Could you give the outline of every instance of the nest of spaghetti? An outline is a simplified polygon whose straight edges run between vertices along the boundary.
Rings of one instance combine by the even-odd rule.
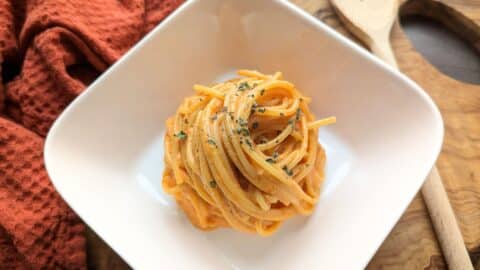
[[[194,85],[195,95],[185,98],[174,116],[167,120],[167,131],[165,137],[165,167],[162,184],[163,188],[168,194],[172,195],[194,225],[203,230],[210,230],[221,227],[230,227],[243,232],[256,233],[263,236],[269,236],[278,229],[282,222],[298,214],[307,216],[311,214],[320,195],[320,190],[324,177],[325,153],[318,141],[318,128],[335,122],[334,116],[316,121],[308,106],[310,99],[302,95],[293,84],[283,79],[280,72],[271,75],[249,70],[241,70],[237,73],[242,77],[209,86]]]

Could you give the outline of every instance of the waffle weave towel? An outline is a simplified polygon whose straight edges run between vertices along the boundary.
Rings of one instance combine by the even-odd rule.
[[[0,269],[85,269],[86,265],[84,226],[77,216],[70,210],[53,188],[45,170],[43,160],[43,140],[53,122],[67,105],[90,83],[182,2],[182,0],[0,0],[0,62],[1,66],[0,87]]]

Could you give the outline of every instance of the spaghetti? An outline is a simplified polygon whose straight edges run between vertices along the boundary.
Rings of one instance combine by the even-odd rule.
[[[167,132],[165,138],[165,160],[166,166],[163,176],[163,189],[174,197],[194,225],[203,230],[209,230],[221,227],[231,227],[239,231],[255,233],[266,236],[275,232],[283,221],[297,214],[310,215],[318,199],[324,175],[325,153],[317,141],[318,127],[336,122],[334,117],[327,118],[315,121],[308,107],[310,100],[297,91],[293,84],[282,79],[282,74],[278,72],[273,75],[266,75],[256,71],[241,70],[237,73],[243,77],[210,86],[193,85],[197,94],[186,98],[177,111],[175,115],[167,120]]]

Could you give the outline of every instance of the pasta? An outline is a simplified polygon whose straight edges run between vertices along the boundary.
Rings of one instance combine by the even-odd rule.
[[[165,137],[165,167],[162,184],[164,191],[172,195],[194,225],[203,230],[210,230],[220,227],[231,227],[239,231],[259,234],[263,236],[268,236],[277,230],[282,222],[297,214],[310,215],[319,197],[320,189],[324,176],[325,152],[317,140],[318,127],[336,122],[335,118],[331,117],[315,121],[308,107],[310,99],[302,95],[293,84],[282,79],[282,74],[278,72],[273,75],[266,75],[257,71],[241,70],[237,73],[243,77],[210,86],[194,85],[195,95],[186,98],[178,109],[175,115],[167,120],[167,131]]]

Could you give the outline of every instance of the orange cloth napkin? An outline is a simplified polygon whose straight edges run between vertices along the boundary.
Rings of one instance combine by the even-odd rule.
[[[181,4],[182,0],[0,0],[0,62],[1,66],[0,87],[0,269],[86,269],[84,225],[63,201],[53,187],[44,168],[43,157],[43,140],[53,122],[67,105],[91,82],[172,11]]]

